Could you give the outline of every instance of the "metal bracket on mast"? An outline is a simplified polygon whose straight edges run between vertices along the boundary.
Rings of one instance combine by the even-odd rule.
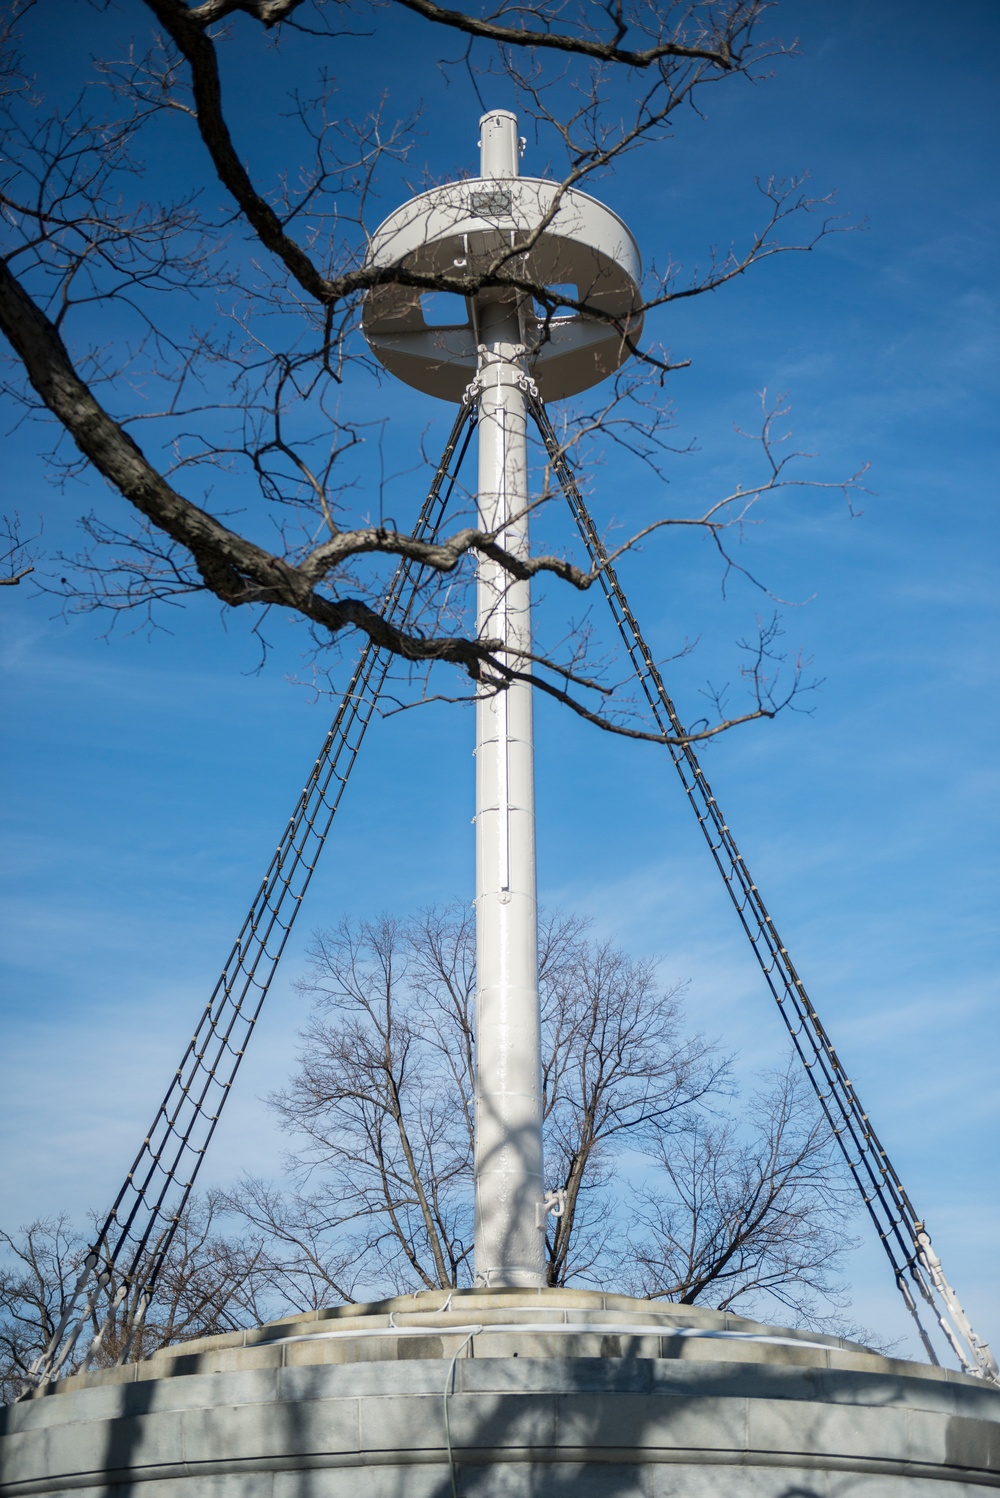
[[[317,863],[393,659],[369,640],[362,650],[340,707],[209,1001],[143,1143],[91,1250],[46,1348],[29,1371],[22,1399],[47,1386],[67,1365],[86,1326],[96,1326],[82,1365],[91,1363],[116,1329],[120,1335],[117,1362],[126,1363],[139,1339],[157,1281]],[[413,531],[416,538],[434,535],[475,428],[476,402],[463,402]],[[383,601],[383,617],[399,624],[406,622],[419,588],[420,565],[404,559],[396,568]],[[123,1327],[116,1326],[123,1303],[131,1302]],[[109,1307],[101,1304],[108,1286],[114,1287]],[[457,453],[455,471],[444,488]]]
[[[634,616],[539,395],[530,391],[526,397],[550,462],[565,495],[652,714],[661,730],[676,741],[668,745],[671,757],[770,990],[892,1265],[893,1273],[932,1363],[939,1362],[906,1282],[907,1275],[923,1300],[933,1309],[942,1332],[966,1372],[1000,1384],[1000,1371],[988,1345],[973,1330],[930,1245],[930,1240],[864,1110],[779,935],[717,803]]]
[[[550,1216],[557,1220],[562,1218],[565,1214],[566,1204],[566,1191],[563,1187],[545,1192],[544,1198],[536,1204],[535,1215],[535,1224],[537,1229],[544,1232],[547,1225],[547,1221]]]

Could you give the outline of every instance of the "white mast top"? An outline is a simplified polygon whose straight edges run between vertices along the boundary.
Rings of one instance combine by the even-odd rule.
[[[493,110],[482,116],[480,122],[481,178],[516,178],[519,174],[519,144],[517,116],[506,110]]]
[[[485,272],[496,262],[498,253],[530,245],[517,258],[517,278],[544,287],[574,288],[586,310],[556,309],[540,319],[530,300],[511,289],[511,300],[519,300],[520,341],[526,345],[525,367],[546,402],[584,391],[619,368],[629,356],[642,327],[640,255],[630,232],[615,214],[588,195],[553,180],[520,176],[518,118],[507,109],[492,109],[480,118],[480,176],[432,188],[401,206],[373,233],[367,265],[398,267],[433,276]],[[362,317],[365,335],[379,360],[397,377],[429,394],[457,403],[478,371],[483,308],[500,300],[497,286],[467,301],[464,318],[456,306],[455,321],[446,325],[425,316],[424,294],[416,287],[387,280],[374,286],[365,300]]]

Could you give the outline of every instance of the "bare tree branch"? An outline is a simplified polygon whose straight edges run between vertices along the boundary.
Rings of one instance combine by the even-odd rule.
[[[35,557],[31,550],[32,545],[41,536],[41,528],[28,538],[21,534],[21,520],[17,513],[10,516],[3,516],[0,525],[2,536],[0,540],[0,586],[15,586],[35,570]]]
[[[245,1233],[237,1238],[226,1237],[218,1231],[219,1196],[211,1193],[193,1204],[185,1213],[161,1273],[140,1334],[139,1356],[146,1356],[161,1347],[258,1323],[276,1306],[269,1277],[264,1272],[260,1241]],[[30,1366],[51,1338],[74,1289],[91,1237],[75,1230],[64,1215],[35,1221],[16,1233],[0,1230],[0,1399],[10,1403],[19,1395]],[[92,1334],[111,1311],[112,1324],[105,1334],[98,1357],[100,1367],[116,1363],[135,1318],[142,1283],[123,1285],[112,1270],[93,1311]],[[75,1372],[79,1359],[64,1371]]]
[[[138,1353],[328,1304],[472,1283],[476,969],[474,921],[468,908],[454,905],[397,922],[387,917],[316,934],[303,989],[314,1001],[295,1072],[272,1103],[291,1140],[287,1179],[275,1182],[246,1177],[229,1191],[210,1193],[186,1212],[145,1318]],[[539,931],[546,1184],[565,1192],[565,1213],[548,1226],[548,1284],[594,1283],[650,1298],[800,1319],[846,1334],[844,1264],[853,1199],[826,1123],[796,1069],[770,1075],[744,1108],[737,1108],[728,1060],[713,1043],[686,1028],[679,986],[663,989],[653,964],[589,939],[585,920],[543,915]],[[0,1235],[0,1378],[5,1396],[15,1398],[27,1369],[58,1323],[90,1240],[59,1217]],[[123,1291],[99,1351],[102,1364],[116,1361],[135,1313],[144,1275],[123,1286],[112,1269],[93,1317],[95,1331]]]
[[[695,1122],[685,1133],[653,1151],[655,1175],[643,1190],[631,1237],[636,1266],[632,1282],[641,1294],[685,1304],[699,1303],[751,1312],[770,1299],[792,1314],[818,1326],[817,1296],[836,1309],[846,1302],[846,1287],[840,1278],[845,1249],[853,1245],[844,1228],[854,1209],[847,1183],[832,1162],[833,1140],[797,1067],[772,1076],[751,1101],[751,1130],[739,1130],[732,1120]]]
[[[840,1230],[846,1199],[825,1126],[790,1075],[753,1100],[745,1120],[724,1110],[732,1091],[728,1060],[705,1038],[685,1031],[680,988],[663,991],[653,963],[635,961],[609,943],[594,944],[578,917],[546,917],[541,921],[539,951],[547,1185],[565,1191],[565,1212],[549,1226],[548,1283],[594,1282],[627,1284],[641,1294],[728,1304],[770,1297],[795,1311],[807,1294],[838,1308],[843,1293],[836,1273],[848,1241]],[[467,909],[426,910],[405,923],[386,918],[316,935],[303,991],[315,997],[296,1072],[273,1103],[292,1141],[293,1192],[250,1179],[228,1196],[228,1204],[264,1236],[264,1253],[335,1291],[348,1261],[353,1267],[352,1288],[368,1295],[471,1283],[476,974],[474,923]],[[698,1244],[683,1275],[671,1256],[674,1242]],[[719,1198],[705,1205],[708,1180]]]
[[[517,91],[526,114],[562,159],[549,208],[530,232],[497,250],[478,271],[376,265],[369,256],[373,197],[412,151],[414,120],[390,120],[380,104],[356,122],[344,117],[324,64],[315,94],[296,90],[288,118],[290,169],[271,178],[248,165],[254,153],[236,136],[222,81],[230,34],[219,22],[303,29],[306,7],[294,0],[145,0],[155,31],[94,62],[99,88],[83,73],[77,96],[45,101],[14,51],[17,29],[31,36],[32,6],[18,4],[0,33],[6,48],[0,86],[10,145],[0,177],[0,218],[8,241],[0,257],[0,324],[26,382],[7,386],[24,415],[49,414],[65,438],[52,460],[65,483],[96,470],[137,517],[130,527],[100,506],[82,522],[89,543],[80,558],[60,554],[62,580],[40,579],[72,608],[128,613],[155,625],[160,608],[206,592],[250,616],[255,633],[270,608],[304,621],[315,653],[355,630],[412,666],[451,665],[480,691],[496,691],[523,677],[590,724],[628,736],[664,743],[609,666],[588,654],[589,630],[560,629],[560,648],[508,656],[476,621],[472,598],[476,566],[493,562],[512,580],[547,577],[574,596],[589,591],[601,573],[553,549],[522,558],[470,517],[442,537],[418,539],[385,513],[386,484],[363,461],[372,429],[340,402],[373,364],[356,326],[363,298],[385,284],[469,299],[486,290],[534,308],[541,341],[566,314],[611,324],[633,357],[633,373],[566,427],[569,447],[603,440],[644,461],[659,481],[670,479],[660,383],[681,364],[578,289],[538,284],[525,273],[525,259],[570,191],[632,152],[664,141],[677,110],[710,83],[748,75],[788,49],[758,34],[762,0],[600,7],[545,0],[529,16],[514,3],[460,13],[427,0],[395,0],[449,37],[460,32]],[[835,227],[824,198],[808,198],[802,180],[761,182],[766,214],[745,245],[718,254],[686,281],[674,265],[648,276],[641,311],[721,288],[768,257],[811,248]],[[835,485],[801,478],[771,430],[781,406],[763,417],[763,478],[686,515],[668,511],[611,549],[613,558],[676,529],[699,528],[718,551],[724,574],[769,590],[730,545],[765,500],[796,484],[818,490]],[[205,173],[180,200],[158,201],[143,147],[146,131],[167,124],[181,134],[194,132]],[[805,685],[793,670],[777,690],[761,669],[742,673],[749,700],[696,723],[677,742],[709,736],[781,710]],[[415,618],[404,629],[381,618],[385,562],[401,558],[421,569]],[[616,78],[641,81],[630,112],[623,112],[614,91]],[[397,474],[394,491],[412,514],[416,480]],[[544,471],[533,514],[555,496],[550,473]],[[785,226],[818,212],[816,227],[804,235]],[[558,57],[567,74],[555,85],[545,68]],[[229,204],[212,208],[221,182]],[[7,584],[28,575],[16,564]]]

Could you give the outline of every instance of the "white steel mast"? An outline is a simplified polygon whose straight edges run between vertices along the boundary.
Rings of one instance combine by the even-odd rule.
[[[488,1286],[541,1286],[545,1281],[540,1022],[537,971],[537,917],[532,714],[532,687],[519,679],[503,690],[482,689],[476,708],[476,863],[477,991],[475,1215],[475,1281]],[[516,293],[500,291],[478,297],[479,369],[479,524],[511,553],[528,554],[528,503],[524,348]],[[479,637],[498,639],[511,653],[502,658],[523,671],[525,661],[515,653],[531,649],[530,582],[513,580],[496,563],[483,558],[478,575]],[[517,119],[507,111],[492,111],[481,119],[481,178],[507,180],[518,176]]]
[[[476,403],[479,449],[478,504],[480,525],[511,553],[528,555],[526,421],[533,398],[560,399],[587,389],[619,368],[632,351],[622,329],[639,335],[639,252],[626,226],[604,204],[554,181],[520,176],[517,116],[503,109],[490,111],[480,120],[480,177],[436,187],[402,205],[375,231],[369,256],[372,266],[405,267],[420,276],[462,275],[477,283],[460,317],[448,325],[427,321],[423,290],[388,277],[373,286],[363,312],[365,335],[384,366],[402,380],[441,399]],[[545,1284],[545,1219],[556,1200],[544,1194],[537,935],[531,683],[523,680],[483,687],[476,706],[476,890],[478,979],[476,1047],[475,1278],[483,1286],[536,1287]],[[483,558],[477,580],[479,638],[499,642],[498,658],[524,673],[531,637],[530,586]],[[586,315],[565,307],[539,319],[531,300],[513,282],[527,277],[534,285],[570,287],[603,315]]]
[[[506,109],[492,109],[479,121],[480,177],[436,187],[400,206],[372,235],[370,264],[407,268],[422,277],[465,276],[476,284],[460,319],[447,325],[428,321],[422,286],[387,279],[372,287],[364,308],[364,333],[385,368],[422,391],[450,401],[476,401],[479,436],[479,524],[509,552],[528,556],[527,416],[532,399],[560,400],[611,376],[630,356],[624,328],[639,336],[639,252],[622,219],[585,193],[518,172],[518,120]],[[539,1287],[545,1283],[545,1220],[556,1201],[546,1195],[542,1167],[542,1068],[537,981],[537,915],[534,891],[534,790],[530,679],[482,687],[476,706],[476,947],[479,951],[476,1008],[476,1283],[493,1287]],[[531,639],[531,587],[484,557],[478,571],[479,639],[500,642],[496,657],[526,676]],[[537,286],[568,286],[600,315],[555,309],[542,319],[514,281],[527,278]]]

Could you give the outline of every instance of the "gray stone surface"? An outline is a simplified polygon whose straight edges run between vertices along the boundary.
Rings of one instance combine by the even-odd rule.
[[[456,1491],[465,1498],[924,1498],[972,1498],[1000,1485],[1000,1392],[962,1375],[877,1355],[839,1339],[767,1328],[726,1315],[581,1292],[457,1293],[446,1311],[441,1296],[410,1297],[368,1308],[341,1308],[167,1351],[139,1365],[66,1379],[47,1395],[0,1412],[0,1496],[17,1498],[296,1498],[452,1498],[451,1440]],[[677,1339],[684,1326],[709,1332],[742,1331],[767,1340]],[[294,1341],[330,1330],[351,1335]]]

